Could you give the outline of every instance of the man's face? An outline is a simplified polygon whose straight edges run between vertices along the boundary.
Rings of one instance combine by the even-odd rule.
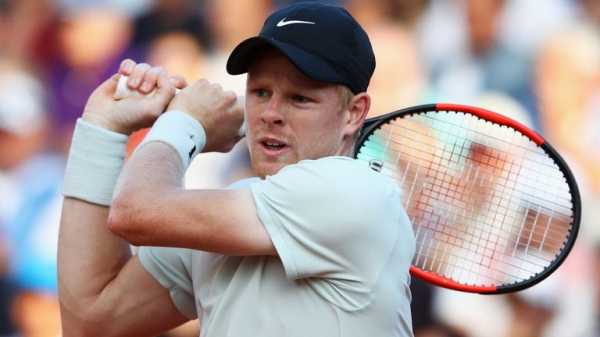
[[[260,56],[251,66],[248,73],[246,105],[246,117],[248,128],[248,142],[253,169],[257,175],[262,177],[275,174],[284,166],[306,159],[316,159],[326,156],[342,154],[343,139],[347,139],[345,124],[347,112],[342,106],[342,99],[337,85],[317,81],[310,79],[300,72],[285,56],[275,51],[270,51]]]

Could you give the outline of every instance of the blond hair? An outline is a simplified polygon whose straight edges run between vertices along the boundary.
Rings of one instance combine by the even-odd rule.
[[[337,90],[338,88],[338,94],[340,101],[340,112],[344,111],[349,108],[350,105],[355,95],[347,86],[343,85],[338,85]],[[360,128],[353,136],[352,138],[354,143],[357,141],[360,135]]]
[[[354,94],[347,86],[343,85],[338,85],[337,87],[341,105],[340,106],[342,111],[348,108],[354,96]]]

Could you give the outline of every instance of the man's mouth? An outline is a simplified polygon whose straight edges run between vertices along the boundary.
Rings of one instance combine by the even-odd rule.
[[[268,138],[264,138],[259,142],[264,151],[266,155],[274,156],[278,155],[282,153],[290,147],[284,142],[276,139]]]

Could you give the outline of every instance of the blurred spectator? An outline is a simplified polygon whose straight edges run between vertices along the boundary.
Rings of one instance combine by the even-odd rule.
[[[539,54],[536,71],[536,90],[540,108],[542,125],[548,137],[558,149],[564,151],[581,166],[591,187],[596,193],[600,193],[600,138],[597,127],[600,122],[600,31],[589,26],[580,25],[572,27],[553,36],[545,42]],[[573,135],[573,130],[578,130],[577,137]]]
[[[240,96],[245,95],[245,75],[232,76],[227,73],[225,68],[228,57],[233,48],[243,40],[257,34],[261,28],[265,19],[273,8],[272,0],[239,1],[231,0],[206,0],[206,11],[209,18],[210,30],[214,37],[214,49],[211,51],[209,60],[204,77],[211,81],[219,83],[225,88],[234,91]]]
[[[532,287],[506,297],[507,302],[511,310],[511,319],[508,332],[505,336],[539,336],[552,337],[575,336],[588,336],[596,321],[594,315],[594,300],[592,295],[595,287],[592,283],[593,252],[584,238],[579,241],[568,258],[559,270],[546,279]]]
[[[590,24],[595,25],[600,30],[600,2],[596,0],[579,0],[582,12],[584,17],[586,17]]]
[[[403,25],[408,28],[412,28],[419,19],[421,14],[428,4],[430,0],[416,0],[408,1],[386,0],[360,1],[362,0],[348,0],[345,4],[348,9],[359,22],[369,31],[369,27],[373,25],[377,25],[387,21]]]
[[[1,236],[7,239],[8,274],[20,290],[11,306],[11,313],[14,323],[22,336],[56,336],[60,329],[60,324],[57,297],[56,262],[59,217],[62,199],[60,192],[64,164],[63,156],[45,152],[49,126],[46,108],[46,94],[41,83],[37,78],[13,63],[2,63],[0,67],[0,174],[3,184],[0,188],[3,204],[0,225]]]
[[[504,296],[484,296],[477,294],[473,294],[463,293],[451,290],[436,288],[434,296],[434,303],[435,315],[440,321],[463,331],[470,336],[479,337],[504,337],[508,336],[507,331],[511,316],[510,308],[508,305]]]
[[[375,116],[420,103],[425,95],[427,80],[417,50],[416,42],[410,32],[401,25],[390,22],[384,22],[379,24],[371,26],[369,32],[377,62],[376,68],[369,87],[369,92],[372,97],[372,105],[368,115]]]
[[[503,10],[500,16],[498,38],[507,48],[524,57],[529,59],[534,56],[543,41],[553,34],[576,21],[574,1],[570,0],[546,0],[543,6],[536,0],[507,0]]]
[[[103,7],[98,8],[90,7],[85,7],[77,11],[67,12],[58,30],[57,38],[59,45],[59,53],[48,70],[55,117],[57,123],[56,138],[64,147],[68,143],[74,122],[80,115],[87,99],[96,86],[115,72],[120,61],[127,56],[132,56],[128,51],[131,34],[131,23],[129,18],[111,8]]]
[[[463,2],[447,2],[435,1],[424,18],[422,36],[424,55],[428,63],[428,69],[434,85],[442,95],[450,97],[455,101],[472,99],[485,90],[496,90],[510,94],[517,95],[526,88],[527,70],[526,64],[509,50],[504,47],[497,38],[501,14],[505,4],[505,0],[467,0]],[[439,40],[441,45],[436,45]]]
[[[272,0],[239,1],[231,0],[206,0],[206,8],[211,34],[214,36],[215,48],[217,52],[229,53],[240,41],[257,34],[266,18],[273,8]]]
[[[55,3],[59,11],[78,11],[86,7],[102,5],[103,6],[112,8],[128,16],[134,17],[146,12],[154,5],[157,0],[134,0],[136,1],[128,0],[47,0]]]
[[[150,64],[164,67],[168,72],[182,76],[190,83],[203,77],[206,72],[206,68],[207,56],[205,50],[191,34],[183,32],[172,32],[162,34],[157,36],[149,43],[146,54],[145,60]]]
[[[506,297],[511,309],[512,317],[506,337],[542,337],[549,323],[556,314],[558,303],[558,294],[560,290],[560,284],[556,278],[552,277],[533,287],[517,293],[511,294]]]
[[[513,314],[513,318],[509,328],[509,332],[505,335],[508,337],[542,337],[548,324],[556,313],[556,303],[538,303],[542,299],[530,299],[524,298],[520,293],[507,295]],[[553,294],[550,294],[549,298],[553,298]],[[534,287],[535,291],[540,287]],[[556,291],[559,289],[553,289]]]
[[[134,29],[133,44],[137,46],[145,46],[163,34],[176,32],[189,34],[192,37],[204,48],[210,49],[211,45],[211,37],[208,31],[204,16],[202,14],[202,6],[199,1],[185,0],[158,0],[150,10],[136,19],[134,23]]]
[[[578,180],[582,196],[583,212],[581,233],[583,237],[600,243],[600,227],[597,222],[600,217],[600,149],[600,137],[598,131],[600,120],[600,30],[586,24],[579,24],[554,35],[545,42],[539,54],[536,67],[536,88],[541,114],[541,121],[548,138],[571,165]]]
[[[422,52],[432,84],[440,96],[447,100],[457,102],[473,100],[483,91],[498,91],[517,99],[532,116],[535,128],[539,128],[537,118],[537,109],[532,88],[532,52],[541,39],[561,25],[569,16],[562,0],[549,0],[539,7],[539,2],[526,0],[480,0],[446,1],[437,0],[432,2],[419,25],[419,33]]]
[[[0,43],[3,47],[0,53],[7,57],[29,61],[44,62],[44,57],[48,57],[52,52],[54,46],[43,41],[48,37],[56,18],[55,1],[49,0],[4,0],[0,2]]]

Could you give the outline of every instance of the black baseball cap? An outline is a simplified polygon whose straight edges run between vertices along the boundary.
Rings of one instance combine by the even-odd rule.
[[[302,2],[285,7],[274,12],[267,18],[259,35],[245,40],[236,47],[230,55],[227,64],[227,70],[229,74],[236,75],[247,72],[257,53],[269,47],[274,47],[288,57],[295,66],[308,77],[315,80],[346,85],[355,94],[366,91],[371,77],[375,68],[375,57],[367,34],[356,20],[342,7],[314,2]]]

